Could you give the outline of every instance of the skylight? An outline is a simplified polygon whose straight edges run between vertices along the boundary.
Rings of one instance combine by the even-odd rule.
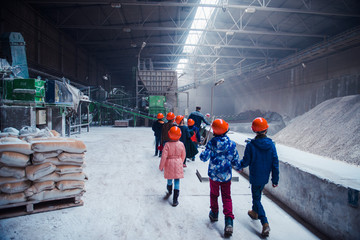
[[[177,73],[180,74],[184,72],[185,71],[183,71],[188,62],[188,59],[186,58],[181,58],[179,61],[178,65],[177,66]]]
[[[185,42],[186,45],[183,50],[183,53],[189,54],[193,53],[194,50],[196,46],[195,46],[199,41],[203,32],[198,30],[205,29],[210,18],[215,8],[211,7],[198,7],[192,24],[190,28],[190,29],[194,29],[189,31],[189,33]],[[184,65],[184,59],[180,59],[179,63],[177,67],[179,73],[183,71],[179,69],[183,69],[187,63],[187,59],[186,58],[186,63]],[[199,4],[217,4],[219,0],[201,0]]]

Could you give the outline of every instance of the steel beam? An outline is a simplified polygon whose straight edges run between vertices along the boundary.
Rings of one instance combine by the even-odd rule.
[[[227,59],[225,58],[232,59],[260,59],[275,60],[278,58],[272,58],[260,56],[243,56],[237,55],[233,56],[229,55],[210,55],[184,54],[142,54],[141,58],[160,57],[178,57],[189,58],[193,57],[200,58],[217,58],[221,59],[222,58]],[[130,57],[128,56],[130,55],[118,55],[113,57],[106,56],[108,57],[100,57],[97,59],[104,60],[108,60],[121,59],[126,56]]]
[[[265,6],[245,5],[230,4],[226,5],[226,9],[238,9],[245,10],[249,8],[255,9],[255,11],[271,12],[290,13],[302,14],[315,15],[330,16],[351,17],[360,18],[360,14],[355,14],[332,12],[328,12],[305,10],[299,9],[281,8],[269,7]],[[223,9],[224,6],[221,4],[202,4],[196,3],[174,2],[120,2],[121,7],[126,6],[133,6],[156,7],[188,7],[192,8],[199,7],[210,7],[214,8]],[[109,5],[111,8],[111,1],[62,1],[50,0],[46,1],[40,0],[29,0],[28,3],[33,4],[63,5],[69,5],[67,4],[76,5]]]
[[[224,48],[230,48],[251,49],[260,50],[258,49],[271,50],[292,51],[296,51],[299,49],[295,48],[286,47],[268,46],[263,45],[259,46],[253,45],[254,46],[242,45],[232,45],[224,44],[226,45],[218,44],[220,45],[214,44],[194,44],[174,43],[167,43],[161,42],[163,43],[157,42],[148,42],[147,45],[150,46],[173,46],[182,47],[187,46],[208,47],[215,48],[219,47]],[[85,45],[103,45],[104,43],[109,44],[114,44],[121,43],[121,41],[120,40],[116,41],[109,40],[107,41],[96,41],[78,42],[78,44]],[[126,49],[132,49],[130,47]]]
[[[248,30],[244,30],[238,29],[240,30],[218,29],[196,29],[188,27],[189,28],[177,27],[150,27],[135,25],[114,25],[110,26],[92,25],[65,25],[63,26],[57,26],[58,28],[63,29],[86,29],[109,30],[116,30],[125,28],[129,28],[133,31],[181,31],[183,32],[191,30],[191,31],[204,32],[208,32],[223,33],[225,34],[230,31],[234,33],[241,34],[267,35],[281,36],[304,37],[323,38],[327,36],[319,34],[308,34],[300,33],[282,32],[260,31]]]

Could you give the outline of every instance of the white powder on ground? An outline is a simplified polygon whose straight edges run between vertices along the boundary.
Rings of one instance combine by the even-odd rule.
[[[293,119],[287,126],[272,137],[276,142],[305,151],[360,166],[360,95],[353,95],[351,96],[341,97],[328,100],[320,104],[306,113]]]

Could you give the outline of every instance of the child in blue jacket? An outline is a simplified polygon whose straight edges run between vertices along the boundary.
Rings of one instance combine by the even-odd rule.
[[[263,226],[261,235],[265,237],[269,236],[270,228],[264,209],[261,203],[261,195],[265,185],[268,183],[270,174],[272,174],[271,182],[273,187],[277,187],[279,180],[279,162],[275,146],[272,140],[266,136],[268,126],[267,122],[264,118],[258,117],[252,123],[252,130],[256,133],[256,137],[247,143],[244,154],[244,156],[240,163],[242,168],[249,166],[249,180],[251,185],[252,199],[252,210],[248,210],[248,214],[253,220],[259,219]]]
[[[211,210],[209,214],[209,218],[213,222],[218,220],[218,214],[219,210],[218,203],[219,190],[221,189],[221,193],[223,205],[223,212],[225,216],[225,224],[224,235],[227,237],[231,236],[233,231],[233,221],[234,217],[232,209],[231,189],[232,167],[239,171],[240,167],[239,156],[236,149],[236,145],[226,134],[228,131],[228,123],[221,119],[217,119],[213,121],[212,126],[214,137],[207,143],[206,148],[200,155],[200,159],[205,162],[210,159],[208,170],[208,175],[210,179],[210,206]]]

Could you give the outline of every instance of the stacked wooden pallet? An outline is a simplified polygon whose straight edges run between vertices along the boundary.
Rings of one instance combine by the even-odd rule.
[[[85,190],[84,183],[86,176],[83,171],[86,147],[83,142],[75,139],[54,137],[30,138],[27,142],[16,137],[6,137],[0,139],[0,218],[28,214],[40,211],[34,208],[45,202],[52,204],[42,209],[42,211],[52,210],[60,208],[82,205],[80,198]],[[14,213],[9,211],[18,207],[24,207]],[[71,199],[71,203],[67,203],[62,205],[65,199]]]

